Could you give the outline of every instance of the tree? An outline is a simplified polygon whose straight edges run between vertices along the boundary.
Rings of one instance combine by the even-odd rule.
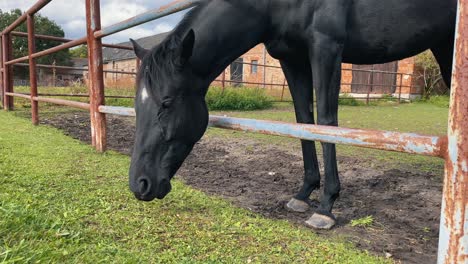
[[[64,32],[59,25],[46,17],[37,14],[34,16],[35,26],[35,34],[40,34],[60,37],[64,37]],[[57,65],[71,65],[71,57],[67,49],[45,56],[41,57],[36,60],[38,64],[51,64],[55,61]],[[21,37],[13,37],[13,52],[14,58],[22,57],[28,55],[28,43],[27,38]],[[0,8],[0,29],[3,30],[23,14],[20,9],[15,9],[8,12],[3,12]],[[48,49],[61,44],[60,42],[48,40],[36,39],[36,52]],[[23,23],[14,30],[16,31],[27,32],[27,27],[26,23]]]
[[[439,65],[431,52],[428,50],[416,56],[416,67],[420,70],[417,73],[417,78],[423,81],[424,88],[423,93],[423,99],[428,99],[434,94],[448,91],[448,88],[444,85],[442,76]]]
[[[70,49],[70,53],[72,58],[86,58],[88,57],[88,53],[87,46],[83,45],[80,46],[76,48]]]

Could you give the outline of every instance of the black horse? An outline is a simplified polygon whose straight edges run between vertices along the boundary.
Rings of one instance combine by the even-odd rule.
[[[211,82],[234,60],[259,43],[264,43],[269,53],[280,61],[293,97],[297,122],[314,124],[312,86],[317,97],[317,124],[337,126],[337,113],[341,74],[341,63],[367,64],[384,63],[412,56],[430,48],[440,65],[445,82],[450,86],[456,14],[456,0],[233,0],[206,0],[191,10],[165,40],[151,50],[145,50],[133,42],[136,54],[142,61],[140,74],[137,79],[138,90],[135,104],[137,117],[136,138],[130,171],[130,188],[138,199],[146,201],[164,198],[171,190],[170,181],[196,143],[205,132],[208,122],[208,112],[204,97]],[[324,189],[319,208],[306,223],[311,227],[325,229],[331,228],[335,223],[332,207],[340,192],[335,145],[322,142],[325,171]],[[308,206],[306,202],[312,191],[320,187],[320,175],[314,141],[302,141],[305,173],[303,187],[287,205],[290,210],[304,212]]]

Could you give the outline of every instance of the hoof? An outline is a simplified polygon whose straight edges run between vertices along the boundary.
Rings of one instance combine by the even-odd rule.
[[[328,230],[332,228],[336,223],[336,220],[328,216],[315,213],[304,223],[308,226],[315,229],[323,229]]]
[[[309,209],[309,205],[306,202],[293,198],[286,204],[285,208],[291,211],[303,213],[307,211]]]

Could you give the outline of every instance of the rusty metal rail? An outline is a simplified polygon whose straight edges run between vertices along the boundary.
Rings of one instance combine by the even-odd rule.
[[[104,28],[95,32],[94,35],[95,38],[102,38],[136,26],[156,19],[164,17],[195,6],[199,2],[202,0],[179,0],[173,2],[169,4],[156,9],[154,9],[121,22]]]
[[[339,127],[301,124],[240,118],[227,117],[210,115],[209,122],[209,126],[214,127],[242,131],[254,132],[269,135],[282,136],[307,140],[349,145],[361,147],[415,154],[438,157],[442,158],[446,155],[447,141],[446,137],[428,136],[409,133],[405,133],[386,131],[355,129]],[[135,116],[135,112],[133,108],[122,107],[100,106],[98,110],[102,113],[126,116]]]
[[[100,17],[99,0],[86,0],[87,36],[79,39],[73,40],[34,34],[33,15],[52,0],[40,0],[19,18],[1,32],[0,67],[4,110],[13,110],[13,96],[30,99],[32,103],[45,102],[89,110],[90,114],[93,145],[99,151],[104,151],[106,146],[106,123],[105,114],[114,114],[134,117],[135,111],[129,108],[106,106],[104,100],[102,57],[102,47],[106,45],[101,42],[101,38],[158,18],[195,6],[201,0],[178,0],[168,5],[144,13],[108,27],[100,29]],[[458,21],[451,101],[448,135],[442,137],[383,131],[377,131],[309,125],[216,116],[210,116],[210,125],[214,127],[239,130],[325,142],[424,155],[444,158],[446,162],[443,202],[441,216],[438,258],[438,263],[468,263],[468,125],[468,59],[468,42],[464,40],[468,38],[468,0],[458,0]],[[35,58],[85,43],[88,45],[90,86],[89,103],[37,96],[36,69],[42,65],[35,65]],[[13,64],[29,60],[31,90],[30,94],[14,93],[13,88]],[[12,57],[12,36],[28,37],[29,55],[16,59]],[[53,39],[64,44],[36,53],[34,53],[34,38]],[[28,34],[13,32],[16,27],[25,21],[28,22]],[[37,124],[37,106],[32,105],[33,123]],[[111,47],[129,49],[118,45],[107,45]]]

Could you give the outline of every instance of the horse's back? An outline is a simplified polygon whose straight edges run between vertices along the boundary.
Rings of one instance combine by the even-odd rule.
[[[382,63],[412,56],[437,45],[450,44],[449,39],[454,37],[457,0],[387,0],[383,1],[377,0],[354,0],[349,15],[347,31],[347,39],[343,56],[343,61],[358,64]]]

